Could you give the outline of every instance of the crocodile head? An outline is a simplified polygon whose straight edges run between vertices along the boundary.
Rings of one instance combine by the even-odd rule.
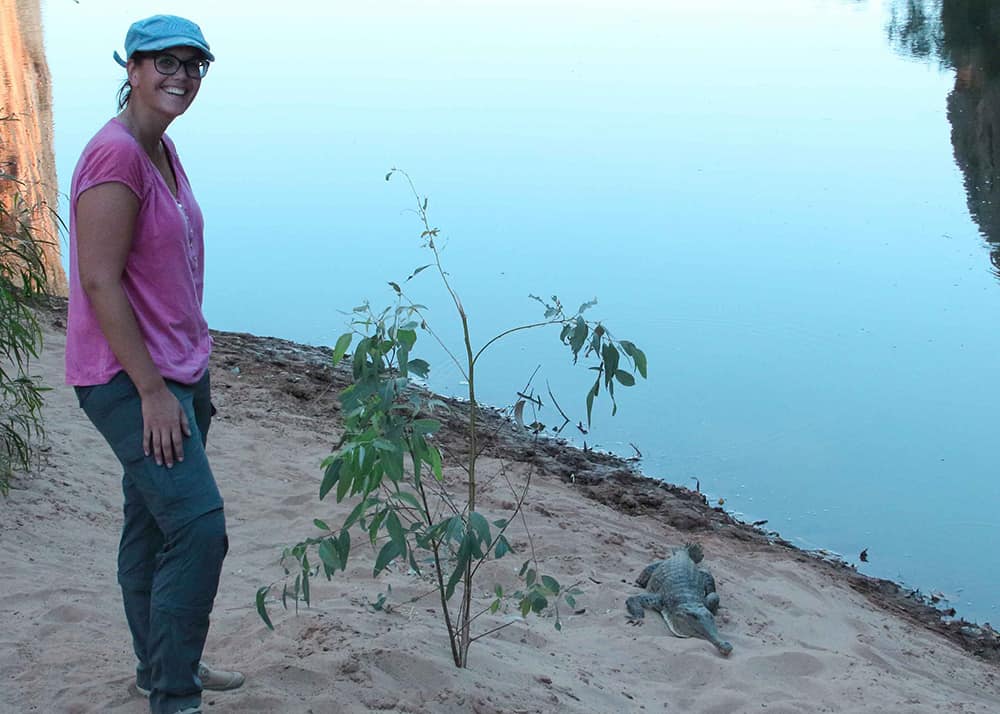
[[[697,604],[686,604],[669,611],[664,610],[661,614],[672,632],[679,637],[698,637],[710,641],[719,651],[724,656],[728,656],[732,651],[732,645],[720,639],[712,613],[705,606]]]

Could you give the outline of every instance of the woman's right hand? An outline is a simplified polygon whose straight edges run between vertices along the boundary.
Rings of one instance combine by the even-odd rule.
[[[158,465],[165,465],[170,469],[176,461],[183,461],[183,439],[192,435],[187,417],[180,403],[174,394],[163,384],[149,393],[141,394],[141,402],[143,422],[143,449],[146,456],[152,455]]]

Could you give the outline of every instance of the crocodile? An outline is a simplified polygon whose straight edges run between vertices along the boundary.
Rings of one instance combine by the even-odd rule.
[[[732,645],[719,637],[714,617],[719,607],[719,600],[714,579],[710,573],[696,566],[703,560],[703,550],[698,544],[688,544],[673,551],[668,558],[652,563],[644,569],[637,579],[636,584],[649,590],[649,594],[632,596],[627,599],[626,604],[631,624],[641,624],[644,617],[644,608],[650,608],[659,612],[673,634],[679,637],[700,637],[712,643],[724,657],[732,652]]]

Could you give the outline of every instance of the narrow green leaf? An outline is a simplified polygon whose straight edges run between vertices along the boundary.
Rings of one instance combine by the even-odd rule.
[[[398,545],[393,539],[384,544],[377,557],[374,569],[374,575],[377,576],[388,564],[402,553]]]
[[[332,365],[337,365],[345,355],[349,347],[353,337],[352,333],[343,333],[338,339],[333,350],[332,361]]]
[[[331,530],[326,522],[320,519],[314,519],[314,524],[317,528],[328,531]]]
[[[362,499],[351,512],[344,523],[342,533],[346,533],[347,529],[351,527],[364,513],[368,504],[366,499]]]
[[[398,329],[395,336],[397,341],[408,350],[411,350],[417,338],[417,335],[415,331],[410,329]]]
[[[449,579],[446,587],[445,598],[447,601],[453,596],[456,585],[460,581],[464,574],[469,561],[472,548],[472,540],[470,535],[466,533],[458,552],[456,566]]]
[[[456,515],[444,522],[443,527],[445,531],[445,536],[452,541],[461,543],[464,539],[466,534],[464,522],[460,516]]]
[[[356,381],[362,376],[367,359],[367,355],[370,343],[370,339],[366,337],[359,342],[355,350],[352,363],[353,375]]]
[[[490,606],[490,610],[491,614],[496,614],[500,607],[501,601],[498,599],[492,602]]]
[[[422,378],[427,378],[430,368],[430,366],[428,362],[422,359],[410,359],[408,363],[408,371]]]
[[[399,444],[383,437],[378,437],[371,443],[375,448],[381,451],[392,452],[400,451],[401,447]]]
[[[323,541],[318,548],[318,556],[325,567],[327,571],[327,577],[338,570],[344,569],[344,564],[337,547],[335,538],[330,538]]]
[[[339,504],[346,496],[352,485],[354,480],[351,473],[357,457],[357,452],[356,450],[347,456],[348,473],[339,473],[344,470],[343,461],[338,473],[338,478],[336,482],[336,499]]]
[[[488,548],[489,544],[493,541],[488,521],[480,512],[472,512],[469,517],[470,525],[471,529],[476,533],[479,542]]]
[[[415,496],[411,493],[400,490],[394,494],[397,498],[412,507],[418,510],[422,510],[422,506]]]
[[[494,558],[499,559],[510,552],[513,552],[505,536],[501,535],[497,540],[494,552]]]
[[[346,570],[347,563],[351,547],[351,540],[350,535],[345,526],[337,540],[336,546],[342,563],[342,567]]]
[[[574,356],[575,361],[586,340],[589,332],[589,328],[586,322],[582,317],[578,317],[572,334],[570,337],[570,346]]]
[[[405,550],[406,545],[405,536],[405,532],[397,515],[394,511],[389,511],[385,521],[386,527],[392,540],[397,543],[397,549],[401,552]]]
[[[270,586],[266,586],[258,589],[256,595],[256,608],[259,615],[269,629],[273,631],[274,627],[266,610],[265,599],[270,590]]]
[[[422,435],[431,434],[437,432],[441,427],[441,422],[433,419],[416,419],[411,424],[414,433]]]
[[[411,275],[406,278],[406,282],[412,279],[421,272],[426,269],[432,266],[434,264],[426,264],[415,269],[411,274]]]
[[[533,569],[529,569],[526,574],[525,581],[527,586],[530,587],[535,583],[536,577],[536,571]]]
[[[404,456],[402,451],[393,451],[391,452],[383,452],[381,456],[381,463],[386,474],[392,481],[397,482],[401,481],[404,475]],[[371,491],[378,486],[372,484]]]
[[[635,380],[633,376],[629,373],[623,370],[619,369],[615,373],[615,377],[620,384],[627,387],[635,385]]]
[[[646,357],[642,350],[637,347],[630,341],[623,340],[619,342],[622,349],[634,362],[639,373],[643,378],[647,377],[647,368]]]
[[[523,617],[527,617],[532,607],[532,601],[526,597],[521,600],[520,605],[520,610]]]
[[[599,391],[600,387],[600,377],[595,382],[592,388],[588,391],[586,399],[587,417],[588,428],[591,425],[593,402]]]
[[[376,544],[379,530],[387,515],[388,511],[382,510],[375,514],[368,526],[368,532],[372,545]]]
[[[610,386],[611,382],[618,367],[619,359],[620,355],[617,349],[614,345],[609,343],[602,348],[602,359],[604,363],[605,382],[606,386]]]
[[[320,500],[324,499],[329,492],[338,481],[340,476],[341,464],[341,459],[335,459],[327,466],[320,490],[319,495]]]
[[[430,458],[430,464],[433,469],[435,477],[438,481],[443,481],[443,474],[441,456],[436,446],[429,444],[428,455]]]

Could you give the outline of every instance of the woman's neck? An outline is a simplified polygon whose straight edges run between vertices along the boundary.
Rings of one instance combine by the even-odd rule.
[[[147,112],[143,112],[140,108],[130,103],[118,116],[119,120],[152,158],[160,149],[161,140],[170,122],[165,122],[160,118]]]

